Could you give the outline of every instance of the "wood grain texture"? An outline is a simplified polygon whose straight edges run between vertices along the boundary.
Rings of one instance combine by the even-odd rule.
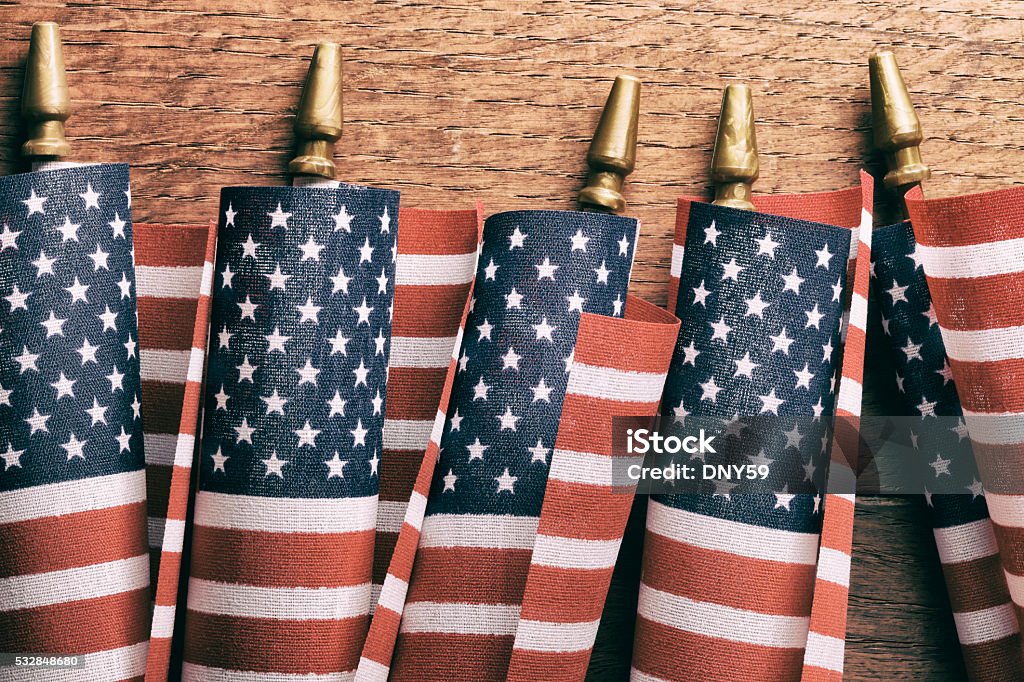
[[[1012,0],[864,1],[798,0],[700,1],[672,9],[652,0],[575,2],[242,0],[80,0],[72,2],[0,2],[0,173],[22,168],[16,152],[23,135],[16,114],[30,24],[40,19],[61,22],[75,113],[67,126],[75,161],[121,160],[131,162],[136,221],[201,222],[214,215],[221,185],[280,183],[292,149],[291,120],[312,44],[325,39],[343,43],[346,63],[345,130],[336,155],[342,179],[402,189],[404,205],[444,207],[482,200],[489,210],[570,207],[583,178],[585,150],[613,75],[626,71],[644,80],[637,169],[626,186],[630,212],[644,221],[632,290],[657,303],[665,303],[676,195],[707,192],[706,176],[722,86],[729,80],[744,80],[754,88],[761,162],[760,192],[827,190],[849,186],[862,165],[880,168],[869,150],[866,56],[881,46],[896,50],[928,136],[923,151],[935,174],[927,189],[936,196],[999,188],[1017,182],[1024,160],[1024,7]],[[959,671],[934,551],[911,501],[875,500],[860,506],[847,662],[852,679],[934,678]]]

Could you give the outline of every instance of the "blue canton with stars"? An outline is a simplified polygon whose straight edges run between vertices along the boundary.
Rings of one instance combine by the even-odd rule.
[[[695,202],[690,209],[676,314],[683,321],[666,384],[663,411],[677,417],[751,417],[760,424],[774,420],[778,425],[762,434],[749,463],[771,462],[771,479],[775,494],[748,492],[733,482],[718,481],[708,495],[667,495],[658,500],[675,507],[751,524],[811,533],[820,529],[822,502],[819,493],[826,469],[829,440],[822,422],[813,418],[833,416],[843,307],[851,232],[842,228]],[[721,436],[727,444],[745,438],[742,428],[734,425]]]
[[[140,394],[139,359],[128,166],[118,164],[86,166],[0,177],[0,491],[137,470],[144,466]]]
[[[921,415],[921,427],[911,429],[910,442],[922,452],[922,458],[914,464],[926,487],[950,489],[952,481],[961,480],[963,494],[927,494],[926,499],[935,525],[939,527],[958,525],[988,517],[987,509],[966,425],[962,418],[949,427],[938,425],[938,417],[962,417],[962,411],[921,262],[910,223],[905,222],[874,230],[872,254],[872,284],[881,314],[883,331],[890,346],[896,367],[895,390],[905,408],[905,415]]]
[[[395,191],[344,185],[339,188],[245,187],[225,188],[222,192],[206,395],[200,489],[215,492],[290,498],[369,496],[377,493],[391,327],[399,196]]]
[[[461,513],[539,516],[581,312],[622,317],[639,225],[635,219],[595,213],[550,211],[522,211],[497,214],[486,221],[471,311],[467,321],[427,514]]]

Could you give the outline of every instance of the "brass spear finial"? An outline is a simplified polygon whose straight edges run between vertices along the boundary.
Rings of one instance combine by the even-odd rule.
[[[615,80],[606,102],[586,157],[589,170],[587,183],[578,196],[582,207],[619,213],[625,209],[626,203],[622,193],[625,177],[633,171],[635,166],[641,81],[633,76],[619,75]]]
[[[885,185],[890,188],[906,188],[926,180],[930,175],[929,167],[922,162],[919,146],[923,140],[922,129],[894,55],[891,51],[882,51],[872,55],[869,60],[870,86],[875,147],[886,154],[889,171],[884,178]]]
[[[750,87],[742,84],[729,84],[724,91],[711,167],[711,177],[715,185],[715,197],[713,204],[752,211],[755,207],[751,201],[753,183],[759,176],[759,163]]]
[[[297,139],[297,156],[290,161],[288,169],[291,174],[319,176],[332,179],[335,175],[335,165],[333,160],[334,144],[340,138],[342,131],[342,61],[340,44],[332,43],[321,43],[316,46],[306,77],[294,126]]]
[[[65,136],[64,123],[70,115],[70,100],[58,23],[40,22],[33,24],[22,95],[21,106],[22,115],[29,124],[28,140],[23,145],[22,152],[25,157],[51,160],[69,154],[70,148]]]

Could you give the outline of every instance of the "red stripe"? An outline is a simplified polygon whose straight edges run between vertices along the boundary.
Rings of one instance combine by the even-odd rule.
[[[301,533],[275,533],[221,529],[196,525],[193,535],[191,577],[229,583],[269,587],[302,587],[315,588],[357,585],[368,581],[372,563],[373,531],[325,534]]]
[[[1010,597],[999,555],[990,556],[962,562],[943,564],[942,568],[948,588],[952,610],[956,613],[980,610],[1009,603]]]
[[[379,500],[384,501],[400,501],[404,502],[408,500],[414,485],[419,465],[423,457],[423,451],[411,451],[385,450],[380,465],[380,481]]]
[[[1012,359],[983,362],[969,362],[950,359],[949,363],[953,372],[962,406],[968,410],[978,412],[1024,412],[1024,393],[1017,388],[1024,385],[1024,359]]]
[[[544,504],[538,532],[551,536],[592,540],[608,540],[621,539],[626,518],[632,503],[633,495],[624,493],[612,493],[610,489],[551,479],[548,483],[545,493]]]
[[[197,299],[139,297],[138,303],[139,322],[138,326],[139,344],[144,349],[189,350],[192,346],[197,304]]]
[[[177,434],[180,423],[181,413],[186,386],[182,383],[172,383],[147,380],[142,380],[141,385],[141,398],[143,405],[145,428],[146,433]]]
[[[482,207],[478,205],[475,209],[451,210],[430,210],[410,208],[401,208],[397,241],[398,251],[401,254],[452,255],[468,254],[476,251],[481,216],[480,212]]]
[[[56,571],[87,566],[134,557],[147,553],[145,506],[141,503],[0,525],[0,574],[0,578]]]
[[[816,566],[754,559],[726,552],[701,548],[672,540],[648,531],[645,536],[645,549],[643,561],[643,583],[653,588],[696,601],[719,604],[735,608],[770,614],[807,617],[810,613]]]
[[[965,665],[969,680],[1011,680],[1020,679],[1022,668],[1020,648],[1021,644],[1020,634],[980,644],[974,644],[962,647]]]
[[[368,617],[360,617],[341,620],[292,620],[249,618],[214,615],[190,610],[185,623],[185,637],[188,644],[185,654],[185,661],[210,667],[273,673],[310,673],[321,674],[352,670],[358,664],[358,652],[366,634]]]
[[[580,569],[565,569],[535,564],[530,566],[529,587],[524,597],[521,618],[546,622],[567,623],[584,623],[600,619],[613,568],[590,570]]]
[[[135,223],[133,229],[136,264],[141,266],[180,267],[199,266],[203,265],[208,243],[209,229],[208,225],[176,225]]]
[[[89,653],[120,648],[146,641],[149,634],[149,604],[150,592],[147,588],[103,597],[13,611],[0,611],[0,651],[43,653]]]
[[[612,400],[567,393],[563,402],[563,407],[560,420],[560,424],[593,424],[594,415],[608,415],[621,414],[625,416],[650,414],[657,409],[658,403],[624,403]],[[616,451],[613,447],[613,429],[560,428],[556,440],[558,448],[580,452],[586,452],[609,455]]]
[[[459,326],[465,301],[470,289],[470,284],[432,287],[409,286],[396,288],[392,329],[392,337],[435,337],[454,336]],[[445,295],[437,297],[435,289],[443,290]]]
[[[433,420],[437,413],[437,406],[444,380],[448,368],[413,368],[392,366],[389,371],[387,391],[386,417],[391,419],[414,420]]]
[[[802,649],[761,646],[715,638],[679,630],[638,616],[634,642],[634,666],[643,672],[673,682],[692,682],[697,679],[706,682],[732,682],[736,680],[799,680],[803,653]]]
[[[1024,325],[1024,315],[1018,300],[1011,296],[1002,295],[1003,292],[1020,291],[1024,288],[1024,272],[972,278],[946,278],[928,277],[928,286],[938,321],[942,328],[953,330],[980,330]]]
[[[534,682],[541,679],[547,682],[568,682],[585,679],[591,654],[591,648],[582,651],[550,653],[518,649],[513,652],[513,661],[510,665],[510,672],[508,678],[509,682]]]
[[[1024,237],[1024,215],[1020,210],[1024,197],[1024,191],[1019,186],[1006,189],[971,195],[924,200],[919,190],[908,193],[906,203],[918,243],[928,246],[957,246],[988,243]]]
[[[423,601],[492,604],[517,604],[521,602],[532,550],[455,547],[420,547],[408,593],[408,602]]]
[[[146,508],[149,516],[160,518],[166,517],[169,501],[170,484],[173,473],[173,467],[164,465],[148,464],[145,471],[147,495]]]
[[[390,678],[395,681],[408,680],[415,682],[503,682],[506,678],[506,672],[511,654],[513,639],[509,636],[458,635],[447,633],[403,633],[400,644],[395,656]]]

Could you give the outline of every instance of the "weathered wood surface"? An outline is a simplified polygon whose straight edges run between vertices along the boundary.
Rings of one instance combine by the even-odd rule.
[[[291,147],[291,120],[312,44],[325,39],[343,43],[346,57],[345,132],[336,154],[343,179],[402,189],[403,204],[436,207],[483,201],[488,209],[570,207],[583,178],[585,149],[612,77],[622,71],[644,80],[638,168],[628,183],[629,212],[644,220],[633,291],[657,303],[665,302],[675,196],[703,192],[721,90],[727,80],[740,79],[754,87],[762,165],[760,192],[825,190],[851,185],[862,165],[879,168],[869,152],[866,56],[879,46],[896,49],[927,132],[924,154],[936,173],[927,190],[935,196],[1003,187],[1024,178],[1024,7],[1012,0],[937,0],[924,9],[910,0],[704,1],[673,9],[656,2],[538,2],[253,0],[93,0],[86,2],[5,2],[0,5],[0,173],[21,168],[16,150],[22,134],[15,115],[31,21],[62,22],[75,114],[68,126],[76,160],[122,160],[132,163],[134,214],[139,221],[197,222],[215,215],[219,186],[281,182]],[[930,541],[910,500],[864,503],[859,513],[847,666],[853,679],[935,678],[957,675],[956,649]]]

